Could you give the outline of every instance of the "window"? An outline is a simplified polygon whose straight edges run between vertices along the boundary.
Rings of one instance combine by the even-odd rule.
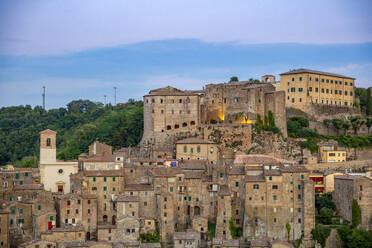
[[[342,95],[342,91],[340,89],[339,91],[339,95]]]
[[[333,84],[333,80],[331,80],[331,84]]]
[[[63,174],[63,169],[59,169],[58,172],[58,174]]]
[[[315,92],[318,92],[318,88],[315,88]]]
[[[200,153],[201,149],[199,145],[197,148],[197,152]]]
[[[170,192],[173,192],[173,187],[170,187]]]
[[[347,90],[346,92],[345,90],[345,96],[349,95],[348,94]]]
[[[193,153],[193,148],[190,148],[190,152]]]
[[[184,146],[184,153],[188,152],[187,151],[187,146]]]
[[[273,197],[273,200],[277,200],[277,196],[275,194]]]
[[[113,186],[112,191],[116,191],[116,188],[114,187]]]
[[[354,83],[350,82],[350,86],[353,86],[353,84]]]
[[[19,213],[22,214],[23,214],[23,209],[19,209]]]
[[[309,91],[312,92],[312,87],[309,87]]]
[[[299,183],[298,188],[298,190],[301,190],[301,185]]]
[[[291,92],[295,92],[295,88],[293,86],[291,89]]]
[[[301,197],[301,194],[298,194],[298,198],[300,201]]]
[[[296,78],[292,77],[292,81],[295,81],[295,79]]]
[[[221,199],[224,199],[224,196],[221,196]]]
[[[190,202],[192,198],[191,197],[190,195],[188,198],[188,199]]]
[[[51,214],[50,219],[52,222],[54,218]]]
[[[346,87],[348,84],[346,81],[345,83]]]
[[[258,184],[254,184],[253,187],[253,189],[259,189],[259,185]]]
[[[338,90],[335,90],[335,94],[338,94]]]
[[[103,188],[104,191],[107,191],[107,187],[105,185]]]
[[[269,180],[272,181],[272,176],[269,176]]]
[[[326,93],[328,94],[329,93],[329,89],[326,89]]]
[[[274,221],[275,224],[277,221],[275,217],[273,221]]]
[[[38,210],[41,210],[41,205],[38,205]]]
[[[278,185],[272,185],[272,189],[278,189]]]
[[[104,176],[104,182],[108,181],[107,180],[106,176],[105,178]]]
[[[329,83],[329,80],[327,78],[326,82]]]
[[[19,179],[19,175],[20,174],[16,173],[16,179]]]
[[[303,88],[299,88],[298,90],[299,92],[303,92]]]
[[[301,179],[303,180],[304,179],[304,175],[301,175]]]
[[[324,89],[322,87],[321,92],[322,93],[324,93]]]
[[[239,182],[235,182],[235,186],[238,187],[239,187]]]
[[[47,147],[51,146],[51,139],[49,138],[47,138],[46,142],[46,146],[49,146]]]
[[[221,171],[220,176],[220,178],[223,178],[223,173]]]
[[[79,210],[77,208],[75,212],[76,212],[77,215],[79,212]]]
[[[212,148],[214,147],[210,148],[210,153],[213,154],[214,152],[214,148]]]
[[[299,81],[302,81],[302,77],[299,77]]]
[[[353,92],[350,92],[350,96],[353,96]]]
[[[93,182],[96,182],[96,177],[93,177]]]
[[[317,78],[315,78],[315,81],[318,82],[320,80]]]

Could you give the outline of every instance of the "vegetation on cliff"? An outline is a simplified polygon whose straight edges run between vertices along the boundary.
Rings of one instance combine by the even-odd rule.
[[[69,103],[66,108],[62,108],[46,110],[39,106],[33,108],[29,105],[24,106],[8,107],[0,108],[0,165],[11,163],[17,166],[24,167],[35,167],[37,164],[37,159],[39,155],[39,132],[45,129],[51,129],[57,131],[57,158],[63,160],[76,159],[79,154],[87,151],[90,144],[96,140],[107,143],[115,148],[119,148],[125,146],[134,146],[140,141],[143,131],[143,102],[131,100],[124,104],[119,104],[115,106],[107,105],[105,106],[101,103],[95,103],[88,100],[77,100]]]

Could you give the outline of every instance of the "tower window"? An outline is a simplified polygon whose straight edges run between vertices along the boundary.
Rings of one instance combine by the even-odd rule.
[[[51,146],[51,139],[49,138],[47,138],[46,142],[46,146],[49,146],[47,147]]]

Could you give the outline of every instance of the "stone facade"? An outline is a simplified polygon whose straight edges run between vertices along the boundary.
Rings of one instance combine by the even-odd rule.
[[[361,220],[360,227],[368,230],[372,230],[372,178],[364,176],[341,175],[334,177],[334,184],[333,199],[336,205],[336,207],[340,212],[341,216],[346,220],[350,222],[352,221],[352,202],[354,198],[357,202],[361,209]]]
[[[10,239],[9,220],[9,212],[6,210],[4,210],[0,209],[0,231],[1,229],[0,236],[0,247],[10,248]]]
[[[191,138],[178,141],[176,145],[176,159],[181,160],[208,160],[211,164],[216,164],[219,159],[219,149],[217,145],[212,142],[205,140],[194,138]]]

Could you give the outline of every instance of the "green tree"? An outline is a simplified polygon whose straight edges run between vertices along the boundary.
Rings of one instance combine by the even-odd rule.
[[[361,218],[361,211],[360,207],[358,203],[355,199],[353,199],[352,204],[352,227],[356,227],[360,224]]]
[[[327,225],[332,224],[333,211],[330,209],[326,207],[324,207],[320,209],[319,214],[317,220],[318,218],[318,223],[326,224]]]
[[[341,120],[343,121],[342,126],[343,131],[344,129],[344,135],[346,135],[348,130],[349,130],[349,129],[351,125],[351,123],[347,120]]]
[[[363,126],[366,122],[366,121],[362,116],[358,115],[357,116],[353,116],[349,117],[349,119],[351,123],[352,127],[354,131],[354,135],[357,135],[358,132],[362,125]]]
[[[290,223],[286,223],[285,227],[286,227],[288,240],[289,242],[290,238],[291,227]]]
[[[370,86],[367,90],[366,99],[366,115],[368,116],[372,115],[372,101],[371,88]]]
[[[370,128],[372,125],[372,116],[368,116],[366,119],[366,125],[368,129],[368,135],[370,132]]]
[[[329,135],[329,129],[331,126],[332,125],[332,121],[329,119],[324,119],[323,122],[324,126],[326,126],[328,135]]]
[[[315,206],[317,210],[319,213],[322,208],[326,208],[330,209],[334,211],[336,208],[336,207],[332,199],[332,194],[328,193],[324,193],[326,194],[320,194],[322,195],[316,194],[315,197]]]
[[[311,230],[312,238],[312,239],[320,244],[322,248],[326,247],[325,246],[326,241],[330,234],[331,230],[330,228],[324,225],[318,224],[317,224],[315,228]]]
[[[237,228],[234,224],[233,218],[230,218],[229,223],[229,228],[231,235],[233,239],[237,239],[241,237],[242,235],[242,230],[241,228]]]
[[[344,122],[343,119],[335,118],[332,119],[332,124],[337,131],[337,134],[339,134],[339,130],[343,129]]]
[[[237,76],[233,76],[230,78],[230,82],[238,82],[239,80]]]

